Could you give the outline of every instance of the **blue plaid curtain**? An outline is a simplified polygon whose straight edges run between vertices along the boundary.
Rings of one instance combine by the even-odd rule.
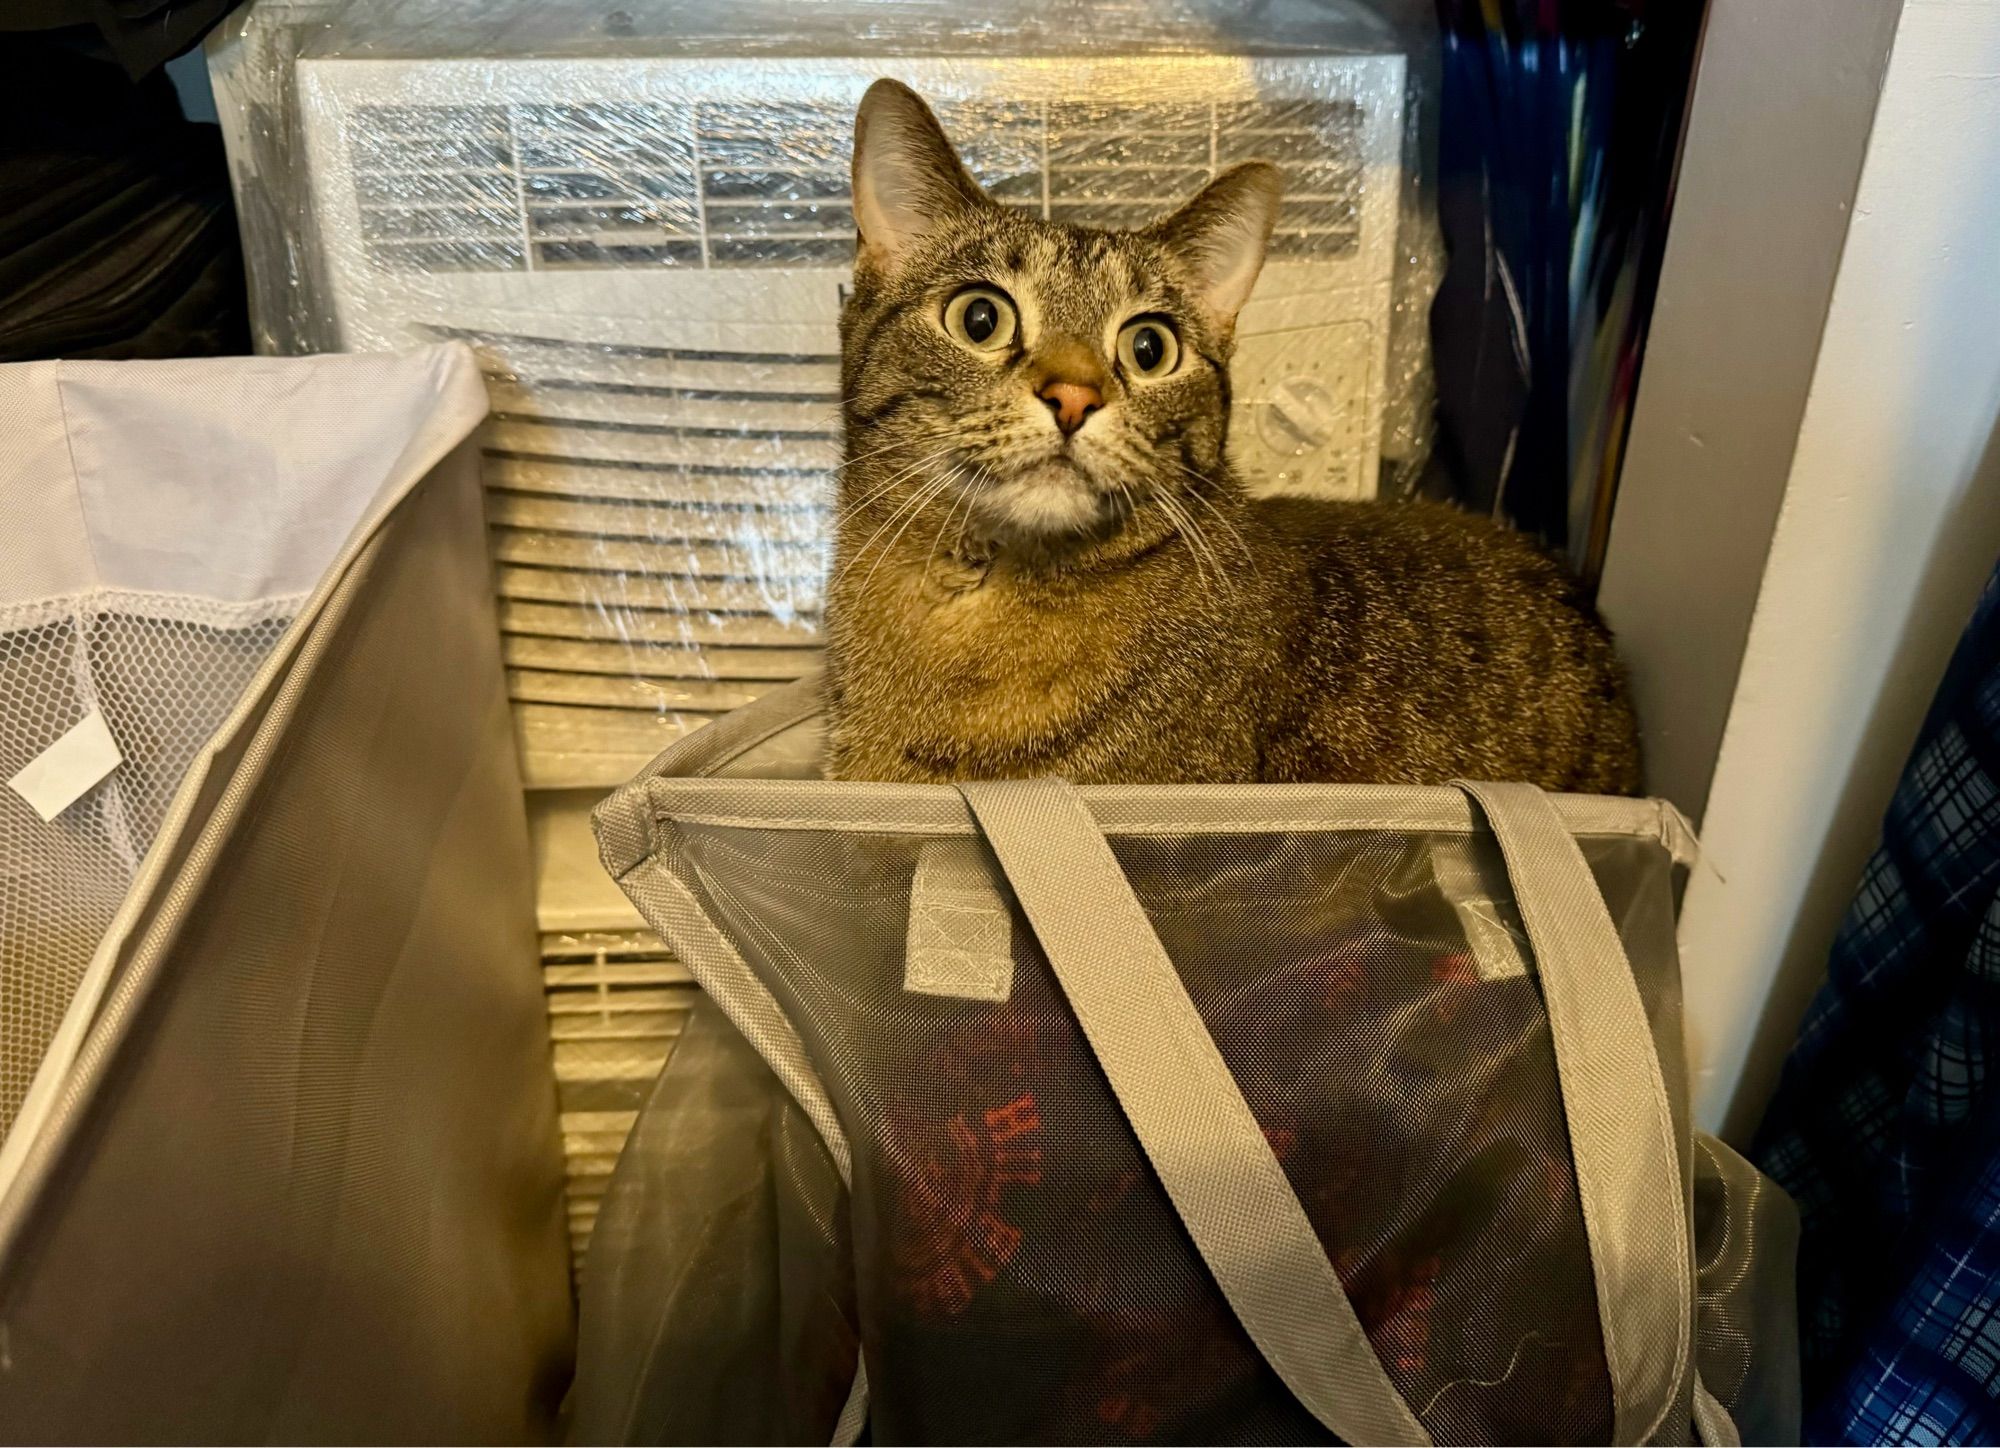
[[[2000,571],[1995,572],[1961,641],[1886,815],[1883,835],[1834,945],[1826,981],[1802,1027],[1757,1144],[1758,1161],[1797,1201],[1803,1218],[1800,1282],[1808,1441],[1828,1443],[2000,1443],[2000,1082],[1991,1079],[2000,1060]]]

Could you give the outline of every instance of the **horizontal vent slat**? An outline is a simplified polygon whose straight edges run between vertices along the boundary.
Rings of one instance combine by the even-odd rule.
[[[831,471],[779,469],[758,470],[694,469],[640,465],[612,459],[510,453],[490,449],[485,456],[484,477],[489,488],[586,498],[700,507],[826,508],[833,492]]]
[[[607,387],[538,388],[503,379],[489,379],[489,394],[496,417],[558,427],[649,430],[658,435],[684,435],[667,430],[723,430],[722,434],[755,437],[825,436],[839,428],[837,399],[762,402],[740,400],[746,392],[719,401],[681,395],[671,388],[619,390]]]
[[[636,1123],[637,1112],[569,1112],[562,1114],[560,1126],[564,1132],[607,1132],[628,1133]]]
[[[550,991],[594,991],[615,993],[630,988],[649,988],[657,986],[690,986],[694,978],[686,967],[675,961],[658,961],[645,964],[631,963],[616,967],[565,965],[545,965],[543,971],[545,986]]]
[[[748,509],[668,503],[607,502],[496,491],[487,495],[488,522],[509,527],[627,538],[749,543],[764,540],[801,546],[821,547],[828,527],[828,510],[820,507]]]
[[[676,1011],[684,1013],[693,1007],[695,993],[692,987],[681,985],[642,987],[635,985],[611,991],[583,988],[553,988],[546,993],[550,1014],[574,1018],[593,1017],[609,1022],[624,1014]]]
[[[515,668],[617,675],[666,680],[710,680],[759,684],[767,688],[798,678],[818,665],[821,655],[814,649],[735,650],[720,648],[654,646],[627,642],[554,639],[534,636],[504,635],[503,656],[506,663]]]
[[[657,753],[716,716],[696,711],[677,711],[663,715],[649,710],[629,710],[523,703],[513,711],[524,754],[531,756],[562,753],[606,755],[606,767],[616,771],[608,778],[583,778],[576,783],[618,785]],[[532,787],[564,787],[553,782],[543,782]]]
[[[661,1011],[580,1015],[552,1012],[550,1018],[551,1040],[558,1043],[669,1041],[680,1032],[688,1008],[676,1012]]]
[[[715,378],[706,384],[627,380],[615,377],[554,375],[539,371],[488,371],[489,388],[512,387],[526,394],[597,394],[610,397],[636,397],[657,401],[745,403],[795,403],[830,409],[838,406],[840,394],[833,390],[798,390],[800,383],[760,386],[761,375]]]
[[[831,474],[840,462],[840,447],[830,430],[822,436],[710,435],[688,432],[648,432],[600,427],[572,421],[497,417],[488,427],[487,446],[509,451],[604,460],[749,469],[781,468]]]
[[[596,355],[634,362],[697,362],[761,368],[789,365],[816,365],[838,370],[840,359],[837,350],[816,353],[681,347],[591,341],[538,334],[504,332],[431,324],[424,329],[439,340],[462,340],[477,345],[549,349],[572,355]]]
[[[649,1081],[656,1078],[668,1052],[626,1054],[608,1057],[597,1042],[558,1041],[553,1043],[553,1059],[559,1085],[568,1081]]]
[[[502,566],[498,571],[496,592],[503,598],[545,602],[584,604],[612,609],[628,608],[713,611],[724,613],[765,613],[784,618],[817,616],[819,587],[803,582],[787,590],[773,582],[760,583],[742,580],[661,578],[621,573],[595,573],[541,568]]]
[[[616,640],[744,648],[805,646],[818,638],[815,621],[802,617],[780,618],[767,615],[694,615],[676,611],[639,610],[598,603],[576,605],[503,599],[500,604],[500,622],[504,633],[604,641]]]
[[[517,669],[507,670],[510,698],[527,703],[585,705],[603,708],[668,712],[690,708],[717,714],[741,707],[766,690],[760,686],[716,681],[666,681]]]
[[[659,574],[692,580],[753,580],[788,591],[801,586],[816,587],[824,571],[824,550],[817,544],[766,542],[752,547],[718,543],[660,542],[503,528],[492,529],[492,555],[497,561],[541,567]]]

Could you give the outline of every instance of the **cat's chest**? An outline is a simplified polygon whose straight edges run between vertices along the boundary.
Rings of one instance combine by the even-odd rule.
[[[1053,594],[1023,588],[996,571],[949,586],[932,581],[914,619],[920,648],[940,665],[962,672],[1033,682],[1053,682],[1078,668],[1105,669],[1126,655],[1132,641],[1127,620],[1115,599],[1092,593]]]
[[[914,579],[876,661],[895,689],[928,720],[967,715],[980,729],[1009,728],[1033,732],[1084,710],[1116,690],[1143,656],[1143,641],[1134,634],[1135,612],[1115,592],[1024,588],[1003,569],[968,567],[931,571]]]

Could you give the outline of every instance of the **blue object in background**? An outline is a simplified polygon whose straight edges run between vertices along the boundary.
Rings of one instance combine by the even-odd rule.
[[[1833,947],[1826,981],[1806,1018],[1757,1141],[1756,1159],[1795,1198],[1804,1223],[1799,1270],[1808,1441],[1835,1443],[2000,1443],[2000,998],[2000,571],[1995,572],[1961,641],[1888,810],[1882,837]]]
[[[1599,573],[1661,257],[1684,116],[1704,10],[1703,0],[1437,0],[1441,34],[1438,208],[1449,260],[1431,318],[1439,397],[1439,453],[1452,495],[1472,509],[1505,517],[1564,552],[1591,587]]]

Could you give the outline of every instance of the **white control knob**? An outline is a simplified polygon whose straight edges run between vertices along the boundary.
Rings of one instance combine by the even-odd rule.
[[[1288,456],[1298,456],[1325,446],[1343,432],[1339,404],[1327,388],[1307,378],[1294,378],[1272,389],[1263,413],[1260,431],[1263,442],[1276,453]]]

